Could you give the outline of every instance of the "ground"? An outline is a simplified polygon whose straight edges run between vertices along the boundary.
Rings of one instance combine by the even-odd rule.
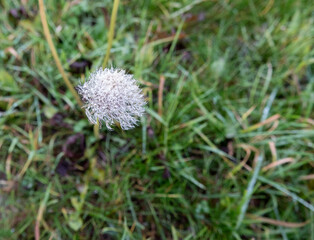
[[[203,1],[199,0],[152,0],[138,1],[120,0],[114,38],[108,65],[124,69],[139,81],[147,100],[146,114],[134,130],[122,131],[118,126],[111,132],[104,127],[100,128],[100,138],[95,137],[93,127],[66,86],[53,58],[44,34],[37,1],[0,0],[0,238],[7,239],[109,239],[314,239],[314,207],[311,203],[314,197],[313,154],[314,125],[313,114],[314,93],[313,1],[291,0],[276,1],[228,0]],[[106,0],[86,1],[44,0],[50,32],[64,69],[72,84],[76,86],[102,65],[108,45],[108,32],[113,1]]]

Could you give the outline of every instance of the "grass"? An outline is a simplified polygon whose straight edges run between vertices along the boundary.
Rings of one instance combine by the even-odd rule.
[[[312,2],[303,0],[267,1],[237,0],[233,1],[163,1],[120,1],[114,39],[108,65],[124,68],[141,82],[148,101],[147,115],[134,130],[121,132],[118,128],[112,132],[100,128],[100,140],[94,137],[93,128],[79,108],[74,97],[64,84],[44,36],[36,1],[2,1],[0,22],[0,238],[9,239],[238,239],[314,239],[313,193],[313,141],[314,137],[313,118],[314,87],[313,10]],[[102,65],[106,53],[112,1],[57,1],[45,0],[49,28],[62,64],[72,84],[76,85],[92,71]],[[84,64],[91,65],[91,69],[76,66]]]

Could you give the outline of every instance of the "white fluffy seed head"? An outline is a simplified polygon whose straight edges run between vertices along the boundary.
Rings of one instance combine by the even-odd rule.
[[[137,126],[138,117],[140,117],[144,115],[146,103],[142,91],[139,87],[136,81],[131,74],[126,74],[124,70],[111,68],[112,69],[104,69],[100,68],[92,73],[87,81],[76,88],[82,99],[85,104],[83,107],[90,122],[97,125],[97,118],[99,123],[104,122],[109,130],[112,130],[111,126],[118,122],[123,130],[127,130]]]

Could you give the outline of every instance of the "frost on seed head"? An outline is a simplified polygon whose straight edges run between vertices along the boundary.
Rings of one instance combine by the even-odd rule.
[[[76,88],[82,99],[85,104],[83,107],[90,122],[97,125],[97,118],[99,123],[104,122],[109,130],[112,130],[111,126],[118,122],[122,129],[126,130],[136,127],[139,116],[140,117],[144,115],[146,103],[142,91],[137,84],[137,82],[133,77],[133,75],[126,74],[124,70],[111,68],[112,69],[104,69],[100,68],[92,73],[87,81]]]

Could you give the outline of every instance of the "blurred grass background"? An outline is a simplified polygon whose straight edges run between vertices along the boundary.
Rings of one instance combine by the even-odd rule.
[[[139,80],[147,97],[148,105],[147,114],[136,129],[123,132],[117,129],[111,133],[104,128],[100,129],[101,139],[95,139],[92,127],[65,86],[44,37],[36,0],[0,0],[0,239],[59,239],[308,239],[314,239],[313,199],[314,195],[313,155],[314,123],[313,117],[314,51],[313,2],[304,0],[263,1],[243,0],[215,0],[211,1],[193,0],[166,0],[120,1],[113,45],[108,65],[125,69]],[[76,85],[102,64],[107,47],[107,38],[113,1],[106,0],[86,1],[45,0],[49,28],[62,63],[73,85]]]

